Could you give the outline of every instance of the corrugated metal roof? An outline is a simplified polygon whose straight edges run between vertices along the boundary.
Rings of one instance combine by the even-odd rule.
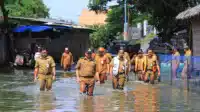
[[[58,20],[54,19],[44,18],[34,18],[20,17],[15,17],[9,16],[9,19],[21,20],[34,21],[32,22],[36,21],[34,22],[40,22],[47,25],[51,25],[62,26],[69,26],[73,28],[82,29],[84,29],[93,30],[90,28],[78,25],[72,24]]]

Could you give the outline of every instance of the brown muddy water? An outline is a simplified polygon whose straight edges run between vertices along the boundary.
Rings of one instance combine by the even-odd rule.
[[[31,71],[27,70],[15,70],[10,73],[4,73],[0,74],[0,111],[3,112],[200,112],[200,94],[193,92],[188,92],[187,90],[178,88],[167,83],[167,81],[163,81],[162,83],[154,85],[146,84],[140,82],[134,81],[134,77],[131,78],[132,80],[126,83],[125,89],[122,91],[117,91],[112,89],[111,81],[108,80],[104,85],[96,85],[95,91],[93,97],[81,96],[79,93],[79,86],[76,81],[74,76],[66,73],[58,72],[56,81],[54,81],[53,86],[53,91],[49,92],[39,92],[39,86],[37,83],[33,83],[33,75]],[[168,79],[168,77],[162,77],[164,79]],[[169,74],[165,73],[166,76]]]

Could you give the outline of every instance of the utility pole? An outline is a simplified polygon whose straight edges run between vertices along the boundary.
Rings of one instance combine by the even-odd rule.
[[[128,40],[128,29],[127,16],[127,0],[124,0],[124,40]]]

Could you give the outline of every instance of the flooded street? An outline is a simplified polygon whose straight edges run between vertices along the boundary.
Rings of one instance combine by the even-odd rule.
[[[133,80],[129,81],[125,87],[124,91],[117,91],[112,89],[111,80],[107,81],[105,85],[96,85],[94,96],[92,97],[83,96],[79,95],[79,87],[73,75],[63,73],[58,71],[56,80],[53,84],[53,92],[39,92],[39,85],[33,82],[33,75],[31,71],[27,70],[16,70],[11,73],[4,73],[0,74],[0,111],[21,112],[21,111],[28,112],[134,112],[195,112],[200,111],[200,98],[198,93],[192,92],[188,92],[187,90],[178,88],[167,83],[169,78],[167,73],[163,74],[163,82],[159,84],[153,85],[141,83]]]

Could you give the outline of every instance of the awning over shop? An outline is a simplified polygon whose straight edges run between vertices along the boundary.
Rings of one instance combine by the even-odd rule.
[[[47,30],[51,30],[55,28],[56,29],[67,29],[71,27],[64,26],[66,27],[60,26],[48,26],[34,25],[22,25],[20,26],[19,26],[13,29],[13,32],[23,32],[28,31],[35,32],[39,32]]]

